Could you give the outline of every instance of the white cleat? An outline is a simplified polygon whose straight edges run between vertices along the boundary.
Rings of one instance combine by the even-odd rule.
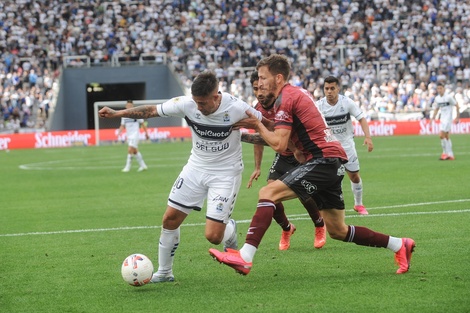
[[[129,172],[130,170],[130,168],[126,167],[122,169],[122,172]]]
[[[137,171],[140,172],[147,170],[149,168],[146,166],[142,166],[140,167],[139,167]]]
[[[154,273],[151,280],[150,279],[150,283],[159,283],[170,282],[174,282],[174,278],[173,274],[159,275],[156,274],[158,273]]]

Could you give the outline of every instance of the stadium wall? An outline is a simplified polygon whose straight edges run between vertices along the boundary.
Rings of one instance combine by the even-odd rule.
[[[186,94],[173,73],[166,65],[160,64],[154,64],[156,65],[113,67],[65,68],[61,75],[59,83],[60,87],[54,112],[51,118],[49,129],[52,131],[71,130],[92,129],[89,112],[89,106],[87,102],[87,86],[90,84],[144,84],[145,88],[143,99],[133,99],[137,100],[160,99],[167,99]],[[164,119],[159,119],[149,120],[149,127],[174,126],[181,126],[181,119],[177,118],[168,118]],[[127,100],[128,97],[105,99],[109,101]]]
[[[71,131],[63,131],[21,134],[8,134],[0,135],[0,150],[20,149],[41,148],[50,148],[95,145],[96,141],[94,130],[75,130]],[[439,121],[420,120],[422,121],[399,122],[379,121],[368,122],[372,136],[422,135],[439,135]],[[189,127],[150,127],[148,131],[151,142],[186,139],[191,137],[191,133]],[[105,141],[113,143],[118,142],[124,142],[126,139],[124,134],[119,137],[117,135],[117,129],[102,129],[99,135],[101,141]],[[460,119],[460,123],[452,125],[451,134],[470,134],[470,118]],[[363,136],[362,130],[357,121],[354,126],[355,130],[357,136]],[[145,140],[145,134],[141,131],[141,140]]]

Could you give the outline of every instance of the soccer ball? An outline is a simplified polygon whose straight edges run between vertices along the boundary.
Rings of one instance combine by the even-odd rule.
[[[121,269],[121,273],[124,280],[129,284],[133,286],[141,286],[149,283],[152,277],[154,268],[152,263],[150,259],[144,255],[139,253],[137,253],[129,256],[123,261]]]

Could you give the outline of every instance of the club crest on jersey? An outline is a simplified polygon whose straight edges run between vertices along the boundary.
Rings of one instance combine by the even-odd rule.
[[[223,117],[223,121],[226,122],[230,122],[230,117],[228,113],[226,111]]]
[[[280,110],[282,111],[278,111],[275,116],[275,119],[281,121],[285,121],[289,119],[289,114],[284,111]]]

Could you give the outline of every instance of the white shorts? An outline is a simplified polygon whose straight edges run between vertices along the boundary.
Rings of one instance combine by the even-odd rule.
[[[128,138],[127,143],[128,141],[128,146],[132,147],[137,149],[138,147],[139,139],[137,138],[133,139],[135,138]]]
[[[348,162],[345,164],[344,165],[347,171],[352,172],[358,172],[360,169],[359,160],[355,148],[351,148],[349,149],[345,149],[348,158]]]
[[[189,215],[192,210],[201,211],[204,201],[207,200],[207,207],[206,218],[227,224],[233,211],[240,187],[242,178],[241,173],[234,176],[226,175],[207,174],[196,170],[188,164],[185,165],[173,186],[168,199],[168,205]]]
[[[450,132],[452,124],[452,120],[440,120],[440,131],[443,132]]]

